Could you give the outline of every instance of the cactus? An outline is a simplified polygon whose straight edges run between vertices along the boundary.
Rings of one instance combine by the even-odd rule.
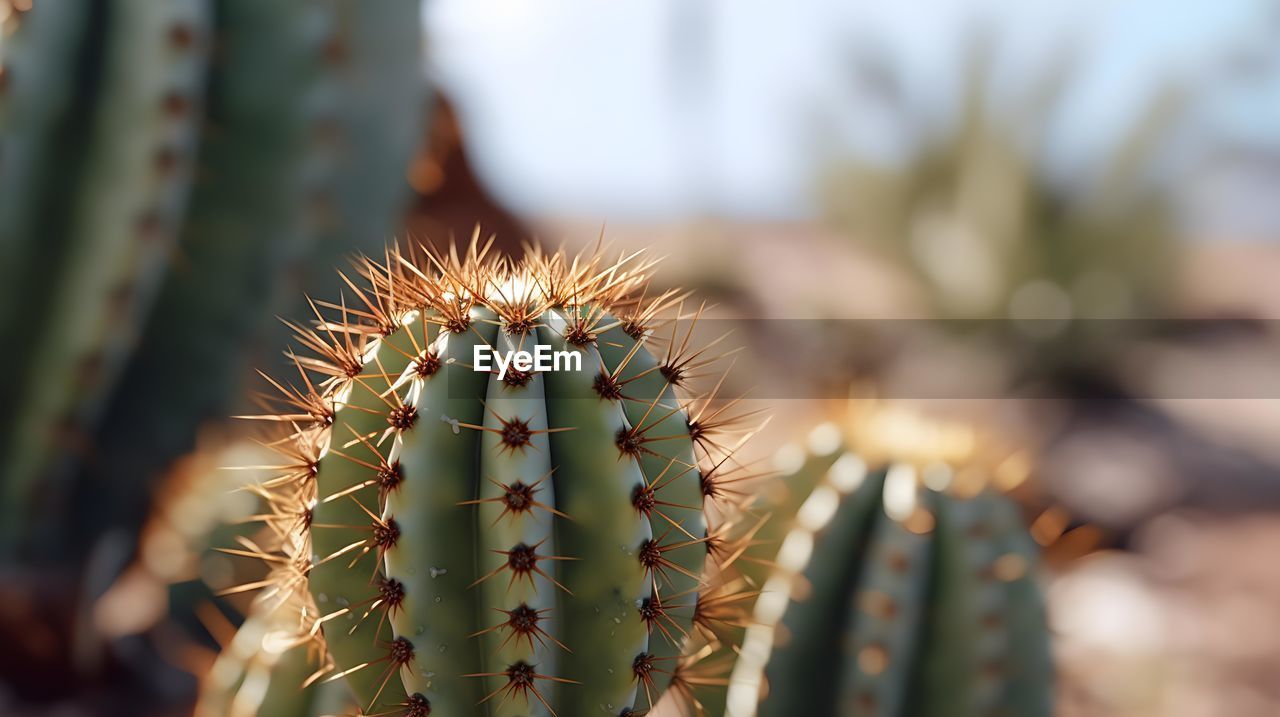
[[[385,262],[362,262],[363,287],[351,281],[354,294],[311,329],[299,329],[300,342],[314,355],[298,358],[297,386],[275,381],[284,403],[281,413],[262,417],[287,425],[288,438],[278,442],[292,466],[272,484],[272,523],[283,538],[281,546],[250,546],[239,552],[294,566],[275,591],[309,595],[316,621],[299,632],[320,635],[335,674],[344,678],[370,713],[532,715],[638,714],[648,710],[667,689],[690,705],[698,673],[694,634],[706,627],[701,598],[718,589],[715,553],[709,561],[704,496],[715,496],[723,471],[702,471],[698,464],[717,454],[719,420],[689,418],[687,390],[710,359],[679,338],[653,354],[658,317],[678,306],[678,295],[643,299],[648,266],[634,256],[607,267],[598,255],[533,254],[521,262],[493,259],[474,241],[466,255],[391,252]],[[487,370],[474,359],[492,350],[499,356],[540,346],[561,365]]]
[[[251,364],[271,365],[260,346],[283,343],[271,317],[296,307],[301,288],[322,296],[339,290],[331,269],[351,253],[380,249],[395,230],[408,193],[404,175],[421,132],[427,92],[421,77],[419,2],[391,0],[371,6],[351,0],[186,0],[159,3],[139,0],[80,3],[50,0],[9,19],[19,25],[0,50],[0,145],[5,192],[0,200],[0,278],[5,292],[0,325],[21,350],[5,352],[5,404],[13,407],[0,422],[0,473],[3,477],[0,552],[80,556],[111,525],[141,522],[150,486],[175,458],[193,447],[199,425],[228,414]],[[71,537],[31,515],[65,514],[80,527]],[[23,298],[34,293],[52,297],[36,307]],[[205,378],[200,383],[182,380],[194,371]]]
[[[285,338],[274,317],[299,306],[300,284],[321,297],[337,290],[338,280],[316,281],[356,251],[380,251],[396,227],[408,189],[403,177],[424,120],[425,86],[420,77],[418,3],[407,0],[379,3],[376,9],[355,0],[262,2],[251,0],[219,0],[216,30],[226,43],[221,62],[213,67],[205,158],[180,241],[181,263],[169,273],[139,347],[103,419],[99,439],[101,455],[82,481],[91,486],[122,475],[150,482],[176,456],[192,448],[197,425],[228,414],[252,364],[279,369],[283,360],[270,357]],[[101,496],[118,516],[141,512],[142,505],[119,503],[135,493],[111,491]],[[77,522],[94,526],[103,512],[99,506],[76,516]],[[184,390],[154,393],[156,385],[182,385]],[[194,371],[205,377],[198,385],[184,379]]]
[[[0,332],[16,338],[39,324],[41,305],[17,300],[32,295],[49,277],[27,269],[55,256],[58,246],[49,240],[49,234],[67,218],[56,200],[58,184],[65,182],[73,158],[83,151],[83,137],[89,133],[83,77],[89,62],[85,49],[91,18],[89,13],[77,12],[71,0],[55,0],[42,4],[42,12],[21,14],[8,7],[0,21],[0,185],[5,188],[0,194],[0,285],[5,301],[0,302]],[[0,352],[0,368],[6,376],[15,376],[22,357],[18,351]],[[0,388],[0,398],[6,406],[14,404],[17,382],[7,381]],[[7,431],[9,416],[0,417],[0,431]]]
[[[163,3],[138,0],[115,2],[104,42],[104,66],[97,90],[100,96],[75,184],[77,192],[62,200],[68,203],[61,268],[39,326],[43,329],[32,351],[0,472],[9,477],[4,504],[26,512],[32,485],[53,455],[71,456],[59,445],[68,438],[54,429],[61,423],[78,423],[92,410],[119,369],[132,343],[139,319],[150,306],[189,187],[196,134],[196,119],[208,49],[208,8],[203,0]],[[32,16],[35,23],[84,12],[56,4]],[[39,234],[49,229],[33,223],[25,230]],[[18,527],[16,516],[4,525]]]
[[[359,714],[358,709],[342,682],[318,682],[313,679],[313,657],[306,641],[299,641],[295,633],[296,624],[303,619],[304,602],[291,599],[283,605],[272,605],[265,601],[255,604],[255,608],[203,678],[194,717],[254,717],[258,715],[277,717],[315,717]]]
[[[1053,675],[1043,605],[1035,580],[1036,545],[1026,533],[1018,506],[999,490],[1026,477],[1019,458],[1010,456],[991,469],[970,455],[964,432],[911,433],[906,443],[888,449],[863,440],[863,453],[849,452],[838,428],[829,424],[814,432],[812,453],[791,465],[787,478],[797,481],[779,502],[796,506],[795,519],[780,522],[781,546],[764,583],[731,684],[726,713],[735,717],[805,714],[947,716],[1016,715],[1031,717],[1051,715]],[[778,545],[757,534],[757,545]]]

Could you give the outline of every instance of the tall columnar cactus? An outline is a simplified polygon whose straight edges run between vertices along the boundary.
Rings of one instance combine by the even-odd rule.
[[[79,151],[89,128],[83,113],[86,104],[81,79],[88,61],[85,40],[92,17],[86,12],[75,12],[71,0],[54,0],[38,13],[20,16],[10,12],[0,22],[0,129],[0,201],[0,286],[5,287],[5,300],[0,307],[0,331],[13,336],[39,306],[12,300],[41,286],[40,277],[24,268],[38,265],[37,260],[48,260],[48,248],[36,240],[44,232],[49,232],[54,224],[65,220],[65,214],[53,200],[56,186],[66,178],[66,169]],[[17,351],[0,352],[0,368],[6,376],[14,376],[23,358]],[[6,406],[14,404],[17,381],[6,381],[0,388],[0,398]],[[0,417],[0,429],[7,431],[13,416]]]
[[[294,566],[274,592],[292,595],[305,591],[315,606],[301,632],[321,636],[334,673],[345,678],[368,713],[415,715],[630,715],[647,711],[669,687],[690,705],[700,676],[692,649],[716,615],[707,612],[705,597],[724,588],[714,580],[717,550],[708,558],[705,502],[725,479],[719,419],[702,420],[686,391],[709,358],[688,346],[687,332],[659,338],[660,315],[678,307],[680,297],[667,295],[644,301],[646,267],[633,258],[605,266],[598,256],[534,255],[520,262],[491,259],[475,243],[465,257],[391,254],[385,263],[365,262],[360,269],[367,284],[299,337],[312,356],[299,358],[296,385],[278,381],[285,406],[281,414],[264,416],[288,426],[289,437],[279,442],[292,465],[272,484],[273,523],[283,546],[247,545],[245,552]],[[500,364],[518,350],[549,358],[544,365]],[[685,322],[669,317],[673,332]],[[698,468],[711,459],[720,469]]]
[[[421,73],[419,2],[411,0],[365,3],[358,0],[285,0],[269,3],[252,0],[215,0],[219,61],[212,70],[200,174],[179,241],[179,256],[167,275],[155,308],[143,329],[141,341],[100,423],[98,455],[82,481],[91,487],[131,476],[150,481],[177,455],[192,448],[195,426],[228,414],[253,366],[278,368],[284,365],[276,349],[288,336],[275,317],[303,310],[302,291],[324,298],[342,287],[332,270],[354,252],[379,252],[397,229],[408,195],[405,173],[423,129],[426,88]],[[117,515],[141,510],[129,492],[102,492]],[[84,503],[76,521],[94,526],[105,511]],[[193,370],[206,378],[197,385],[185,379]],[[156,391],[156,387],[177,385],[181,391]]]
[[[38,325],[15,327],[19,336],[34,334],[39,340],[22,347],[27,363],[0,469],[7,478],[4,504],[25,512],[33,482],[71,439],[61,427],[82,421],[96,406],[124,360],[158,284],[188,192],[208,50],[209,9],[203,0],[156,3],[145,0],[118,0],[104,34],[101,75],[96,82],[97,106],[84,130],[89,136],[72,180],[75,191],[58,190],[66,218],[60,228],[36,220],[17,227],[3,241],[28,252],[47,242],[46,235],[64,231],[61,261]],[[33,24],[84,21],[86,6],[56,2],[30,17]],[[14,73],[41,69],[24,65],[21,54]],[[10,221],[33,207],[11,207]],[[33,264],[17,263],[9,271],[32,271]],[[16,515],[5,527],[18,528]],[[20,187],[25,178],[15,176],[10,178]],[[9,109],[17,113],[28,106],[20,104]]]
[[[301,308],[302,290],[321,296],[338,292],[332,269],[353,252],[380,250],[395,230],[407,196],[406,170],[422,131],[426,94],[421,72],[419,1],[393,0],[371,4],[350,0],[175,0],[167,3],[144,0],[41,0],[25,13],[9,13],[0,56],[0,327],[12,345],[0,360],[7,379],[0,395],[11,408],[0,421],[0,476],[3,484],[0,553],[63,545],[69,540],[26,516],[70,513],[79,529],[70,539],[92,541],[114,521],[141,522],[148,487],[171,460],[192,447],[199,424],[228,414],[251,365],[270,365],[263,343],[280,344],[272,316]],[[205,377],[199,382],[184,381],[193,371]]]
[[[735,717],[810,714],[892,717],[1051,715],[1053,674],[1042,600],[1035,582],[1037,547],[1025,531],[1019,509],[998,487],[1020,471],[1017,459],[1001,464],[999,480],[973,462],[938,463],[921,457],[946,455],[936,443],[912,454],[869,446],[865,456],[844,450],[838,429],[829,425],[815,433],[815,450],[788,471],[801,497],[793,520],[786,521],[771,575],[764,581],[730,689],[726,713]],[[948,440],[937,432],[923,441]]]
[[[1161,88],[1141,110],[1113,152],[1070,186],[1043,163],[1050,134],[1061,124],[1063,104],[1071,89],[1072,66],[1056,67],[1020,97],[995,99],[990,90],[995,71],[990,53],[980,49],[962,66],[964,75],[956,84],[962,91],[956,119],[937,133],[919,138],[919,150],[906,164],[892,166],[857,160],[843,164],[830,176],[825,199],[833,224],[859,240],[877,243],[901,268],[919,278],[923,297],[934,316],[947,319],[998,320],[1027,315],[1027,295],[1054,293],[1071,308],[1066,315],[1081,318],[1148,318],[1168,315],[1174,303],[1171,282],[1180,253],[1173,200],[1167,188],[1150,180],[1163,148],[1186,117],[1187,100],[1194,87]],[[1043,303],[1033,302],[1032,316],[1057,315]],[[1066,356],[1047,356],[1042,359],[1069,360],[1082,351],[1077,344]],[[968,328],[968,322],[956,321],[953,328]]]

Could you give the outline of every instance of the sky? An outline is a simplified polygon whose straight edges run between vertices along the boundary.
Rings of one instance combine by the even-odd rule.
[[[503,202],[526,214],[564,214],[611,219],[667,220],[703,215],[776,220],[802,219],[816,214],[815,181],[824,168],[849,155],[888,163],[908,156],[920,137],[945,128],[953,115],[966,63],[976,45],[990,47],[994,101],[1013,102],[1070,57],[1072,77],[1049,134],[1044,158],[1053,173],[1086,179],[1161,88],[1191,91],[1192,109],[1169,152],[1167,173],[1204,172],[1204,183],[1238,201],[1237,172],[1224,179],[1203,167],[1208,150],[1242,147],[1280,152],[1280,0],[1089,0],[1027,2],[1023,0],[939,0],[890,3],[861,0],[430,0],[424,13],[430,75],[454,101],[468,134],[468,146],[481,178]],[[865,68],[888,68],[899,95],[899,110],[888,110],[862,79],[886,76]],[[1273,69],[1241,78],[1243,66]],[[1264,210],[1259,221],[1280,223]]]

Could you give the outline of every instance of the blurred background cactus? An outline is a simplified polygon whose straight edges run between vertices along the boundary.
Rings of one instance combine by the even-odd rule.
[[[400,229],[411,196],[406,175],[425,130],[429,96],[422,74],[420,6],[411,0],[392,0],[370,8],[350,1],[286,2],[102,0],[88,3],[42,0],[32,6],[3,3],[0,191],[0,324],[11,343],[3,353],[5,417],[0,425],[0,549],[8,568],[68,573],[85,601],[92,601],[137,552],[137,535],[163,474],[196,445],[197,434],[251,406],[245,386],[254,369],[283,365],[276,348],[289,331],[274,316],[303,314],[305,292],[335,298],[341,283],[333,271],[358,250],[379,254]]]
[[[258,603],[203,678],[194,717],[254,717],[270,715],[284,717],[356,716],[360,714],[358,705],[343,681],[318,681],[315,673],[319,658],[312,643],[298,638],[297,627],[307,617],[301,613],[306,604],[299,600],[280,605],[267,600]]]
[[[353,2],[105,2],[86,5],[54,1],[8,18],[16,27],[6,45],[6,75],[14,85],[2,138],[37,168],[13,181],[34,194],[3,214],[5,250],[39,258],[40,271],[14,276],[5,309],[17,309],[26,351],[19,352],[12,429],[5,432],[6,543],[9,554],[84,555],[112,526],[137,526],[145,512],[147,491],[172,460],[193,447],[196,427],[231,413],[250,367],[276,363],[262,338],[286,335],[273,316],[300,303],[292,295],[305,290],[326,297],[338,289],[331,269],[356,250],[379,252],[397,229],[409,195],[405,174],[422,131],[427,95],[419,68],[418,5],[395,1],[359,11]],[[73,96],[82,106],[40,98],[23,80],[23,72],[53,72],[36,54],[59,51],[81,62],[53,80],[82,88]],[[71,537],[29,521],[34,514],[70,515],[81,528]],[[83,148],[59,162],[66,141],[42,140],[39,133],[64,124]],[[46,38],[59,25],[85,24],[78,37],[65,32],[61,48]],[[46,301],[25,303],[21,280],[38,281]],[[24,126],[21,115],[40,103],[55,116]],[[57,180],[40,185],[34,172],[57,167]],[[178,383],[193,370],[206,378],[198,385]],[[6,268],[30,267],[33,262],[13,261]]]
[[[1026,491],[1030,468],[1025,454],[998,445],[968,425],[930,420],[908,407],[860,399],[842,425],[824,423],[809,435],[807,451],[791,445],[778,455],[782,478],[764,490],[757,511],[773,510],[770,521],[753,535],[748,552],[770,558],[753,561],[759,594],[728,692],[728,714],[966,715],[1011,714],[1046,717],[1052,713],[1054,675],[1037,565],[1039,549],[1024,526],[1023,508],[1007,494]]]

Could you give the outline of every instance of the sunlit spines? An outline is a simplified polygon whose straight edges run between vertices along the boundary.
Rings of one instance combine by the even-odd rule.
[[[597,254],[540,253],[519,262],[493,256],[477,236],[466,250],[389,252],[379,260],[359,259],[341,302],[319,303],[313,328],[298,331],[304,350],[295,365],[319,378],[274,383],[281,448],[305,439],[315,446],[310,457],[284,460],[290,467],[261,488],[278,533],[304,534],[277,555],[307,553],[296,563],[320,613],[310,629],[326,638],[336,666],[328,676],[355,682],[367,714],[410,710],[481,709],[492,714],[565,713],[603,703],[636,714],[648,709],[685,663],[683,651],[703,649],[693,638],[698,601],[708,600],[702,614],[728,621],[738,583],[716,567],[704,573],[708,542],[704,506],[702,471],[707,470],[684,413],[706,358],[683,325],[671,352],[655,336],[628,337],[616,315],[654,305],[680,313],[675,293],[646,300],[644,284],[652,262],[635,253],[610,263]],[[594,358],[583,383],[539,397],[531,392],[544,377],[532,372],[509,372],[504,380],[472,369],[471,347],[515,350],[536,337]],[[620,484],[602,493],[600,468],[618,463]],[[627,596],[594,627],[593,606],[610,605],[619,585]],[[609,332],[620,332],[627,348],[604,363],[598,356],[616,349]],[[611,396],[595,384],[600,377],[615,380],[621,390]],[[632,523],[644,529],[608,538],[609,530]],[[672,699],[693,699],[687,679]],[[653,382],[660,395],[645,397],[644,381]],[[732,445],[716,453],[732,463]],[[553,421],[538,422],[543,404]],[[454,451],[474,442],[479,450]]]
[[[271,715],[353,714],[357,708],[344,684],[322,679],[333,668],[314,628],[315,616],[304,589],[280,600],[261,598],[254,604],[247,619],[202,679],[195,712],[196,717],[253,717]]]

